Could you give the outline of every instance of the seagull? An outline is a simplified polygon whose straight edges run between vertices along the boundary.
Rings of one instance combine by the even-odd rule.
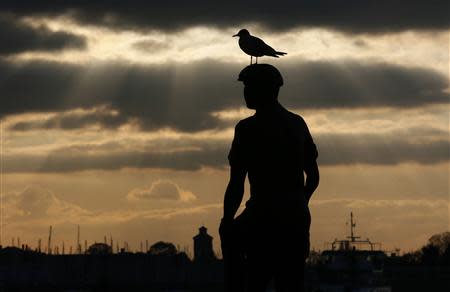
[[[281,56],[288,54],[284,52],[277,51],[265,43],[264,41],[257,37],[251,35],[247,29],[242,29],[236,34],[232,37],[239,37],[239,45],[242,50],[247,54],[251,56],[250,66],[252,64],[252,60],[253,56],[256,57],[256,64],[257,62],[257,58],[263,56],[270,56],[278,58]]]

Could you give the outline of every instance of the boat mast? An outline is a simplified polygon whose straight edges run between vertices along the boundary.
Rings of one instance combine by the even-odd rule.
[[[350,223],[351,231],[351,240],[353,243],[355,239],[353,231],[353,228],[357,226],[356,225],[353,221],[353,214],[351,211],[351,225]]]
[[[356,222],[354,222],[353,217],[353,212],[351,212],[350,230],[351,231],[350,233],[350,237],[347,237],[351,239],[351,242],[354,242],[357,241],[355,240],[360,238],[359,236],[355,236],[354,233],[354,229],[356,226]]]

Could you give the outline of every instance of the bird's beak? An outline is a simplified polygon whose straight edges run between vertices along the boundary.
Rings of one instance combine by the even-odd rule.
[[[236,34],[231,37],[234,37],[238,36],[240,35]]]

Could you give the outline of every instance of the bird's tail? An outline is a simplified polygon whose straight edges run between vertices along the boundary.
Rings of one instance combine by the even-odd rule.
[[[276,51],[275,53],[276,55],[280,55],[283,56],[287,54],[288,53],[284,52]]]

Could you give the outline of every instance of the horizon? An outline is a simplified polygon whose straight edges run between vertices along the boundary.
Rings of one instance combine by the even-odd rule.
[[[89,248],[96,244],[105,244],[111,248],[111,254],[118,254],[123,252],[136,253],[148,253],[153,245],[160,243],[174,244],[178,253],[185,253],[192,261],[193,257],[194,244],[190,245],[181,246],[175,242],[168,242],[161,240],[150,242],[147,239],[137,242],[135,248],[126,240],[120,243],[115,241],[112,236],[109,237],[105,235],[102,241],[93,240],[93,242],[89,242],[81,238],[79,244],[75,242],[74,245],[66,245],[65,241],[61,242],[60,245],[51,243],[49,253],[48,242],[43,244],[43,237],[37,238],[37,244],[35,245],[20,241],[20,237],[12,237],[12,244],[0,245],[0,248],[4,248],[11,247],[24,250],[36,251],[51,255],[83,255],[87,253]],[[428,240],[416,250],[402,250],[398,248],[391,250],[384,249],[382,242],[371,241],[370,238],[362,239],[357,233],[353,235],[353,239],[351,237],[349,232],[346,237],[335,237],[333,241],[351,240],[350,242],[354,239],[373,244],[375,246],[379,246],[379,250],[388,254],[403,255],[418,251],[430,243]],[[332,240],[329,241],[324,243],[323,248],[319,248],[311,247],[311,252],[319,252],[331,249]],[[215,255],[218,259],[222,259],[221,249],[215,250],[213,245],[213,250]],[[449,231],[445,231],[434,235],[442,234]],[[363,248],[357,248],[357,250],[367,250]],[[199,228],[207,227],[203,225],[198,228]],[[353,224],[357,224],[355,220]],[[345,225],[349,225],[347,221]]]
[[[19,4],[5,0],[0,6],[0,58],[1,186],[0,245],[9,246],[15,238],[34,247],[40,237],[45,244],[49,226],[53,226],[53,243],[75,246],[79,224],[83,240],[103,242],[103,236],[138,247],[141,241],[166,241],[182,247],[192,246],[192,238],[203,224],[214,239],[214,251],[220,253],[218,230],[229,172],[227,158],[237,121],[255,113],[245,107],[242,84],[236,80],[240,70],[249,64],[250,57],[241,51],[234,35],[243,27],[286,55],[279,58],[262,57],[257,61],[277,66],[284,78],[279,97],[280,104],[305,119],[319,151],[320,185],[311,200],[311,248],[323,250],[323,243],[347,236],[348,213],[353,212],[357,221],[356,231],[360,237],[383,243],[385,250],[413,251],[423,246],[432,235],[450,230],[449,105],[449,42],[448,3],[441,1],[430,7],[417,1],[403,4],[382,1],[370,8],[351,1],[333,9],[334,17],[323,17],[323,8],[330,9],[327,0],[308,5],[300,1],[265,12],[263,2],[257,7],[242,5],[237,12],[232,5],[197,2],[168,6],[163,3],[147,4],[137,1],[125,6],[119,2],[104,6],[97,3],[37,5],[30,1]],[[247,181],[242,209],[250,195]],[[348,11],[359,14],[357,18],[348,17]]]

